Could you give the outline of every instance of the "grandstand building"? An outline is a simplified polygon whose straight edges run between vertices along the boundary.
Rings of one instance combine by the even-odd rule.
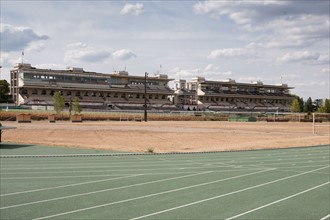
[[[144,109],[145,95],[145,76],[131,76],[125,71],[116,71],[110,74],[105,74],[93,72],[87,72],[80,68],[69,68],[65,70],[59,70],[41,69],[33,67],[29,64],[16,64],[10,72],[11,80],[11,94],[14,101],[17,105],[38,106],[44,106],[47,110],[47,107],[53,106],[53,94],[57,91],[64,96],[67,107],[71,99],[77,97],[82,108],[117,110],[137,110]],[[172,80],[167,77],[167,75],[158,74],[153,77],[147,77],[147,105],[149,110],[178,110],[169,99],[174,93],[168,86],[168,82]]]
[[[290,111],[290,104],[294,97],[289,91],[293,87],[288,87],[288,84],[274,85],[266,85],[259,81],[252,83],[238,83],[234,80],[220,81],[209,81],[202,77],[194,77],[191,82],[186,82],[186,80],[174,80],[175,88],[175,102],[179,108],[183,110],[214,111],[246,111],[263,112],[276,111],[283,112]]]
[[[145,99],[145,76],[134,76],[130,75],[125,71],[117,71],[105,74],[85,71],[81,68],[70,68],[63,70],[59,70],[41,69],[33,67],[29,64],[20,63],[15,65],[10,72],[11,81],[10,86],[10,91],[15,104],[46,109],[51,109],[53,105],[53,96],[55,92],[59,92],[64,97],[66,105],[69,106],[69,102],[77,97],[82,108],[89,109],[116,110],[143,110]],[[277,111],[281,112],[290,111],[290,103],[295,97],[289,93],[292,88],[285,84],[277,85],[266,85],[261,82],[249,83],[238,83],[233,80],[221,81],[209,81],[202,77],[195,77],[189,83],[185,80],[175,80],[173,89],[169,89],[169,82],[173,80],[162,74],[157,74],[154,76],[147,76],[146,97],[148,110],[161,111],[176,111],[180,110],[191,111],[235,111],[272,112]]]

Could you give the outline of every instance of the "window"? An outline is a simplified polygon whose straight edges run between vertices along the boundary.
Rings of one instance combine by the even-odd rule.
[[[47,95],[46,90],[42,90],[41,95]]]
[[[33,89],[32,92],[32,94],[38,94],[38,93],[37,89]]]
[[[67,91],[67,96],[71,96],[72,92],[71,94],[71,91]]]
[[[78,97],[80,96],[80,91],[76,91],[75,95]]]
[[[136,94],[136,98],[139,99],[140,98],[140,94]]]
[[[152,99],[152,95],[149,95],[149,99]]]

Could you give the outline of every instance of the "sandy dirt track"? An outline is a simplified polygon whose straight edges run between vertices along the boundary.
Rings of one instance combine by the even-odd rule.
[[[14,126],[18,129],[4,131],[2,138],[3,142],[73,147],[117,150],[124,151],[141,152],[145,151],[149,148],[154,148],[155,152],[215,151],[228,150],[293,147],[322,145],[329,144],[329,127],[319,127],[316,135],[312,135],[312,127],[311,123],[273,123],[261,122],[251,123],[229,122],[201,121],[161,121],[139,122],[116,122],[112,121],[92,122],[75,123],[67,122],[59,122],[53,123],[33,121],[32,123],[2,122],[4,126]]]

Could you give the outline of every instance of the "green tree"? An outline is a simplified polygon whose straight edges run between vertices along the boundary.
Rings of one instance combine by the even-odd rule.
[[[330,113],[330,101],[329,99],[325,99],[324,103],[318,108],[318,112],[323,113]]]
[[[303,98],[299,98],[300,112],[303,112],[304,110],[304,102]]]
[[[304,108],[304,112],[309,113],[313,112],[313,103],[311,97],[309,97],[305,103]]]
[[[69,117],[71,117],[72,108],[73,102],[72,104],[72,100],[70,97],[69,106]]]
[[[76,97],[74,103],[74,110],[76,115],[76,113],[80,114],[82,109],[81,108],[78,98],[79,97]]]
[[[300,101],[299,97],[297,97],[292,101],[291,106],[290,108],[291,112],[300,112],[301,109],[299,99]]]
[[[7,103],[9,100],[8,95],[7,95],[9,91],[9,83],[5,80],[0,80],[0,103]]]
[[[59,92],[55,92],[53,97],[54,105],[55,110],[57,114],[60,114],[63,110],[65,105],[65,101],[63,96],[61,96]]]

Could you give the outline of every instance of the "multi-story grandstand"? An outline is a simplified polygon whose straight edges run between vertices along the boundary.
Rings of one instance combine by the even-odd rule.
[[[180,109],[187,110],[193,110],[226,111],[253,111],[258,112],[273,111],[290,111],[290,102],[294,99],[294,95],[290,95],[289,90],[293,88],[288,86],[287,84],[275,85],[266,85],[259,81],[254,83],[238,83],[230,79],[226,81],[209,81],[202,77],[194,77],[191,82],[186,82],[186,80],[176,80],[175,83],[175,97],[176,101],[175,101]]]
[[[53,106],[53,95],[57,90],[64,98],[67,106],[71,98],[78,97],[79,103],[83,108],[102,109],[131,110],[135,110],[144,109],[145,95],[145,76],[131,76],[125,71],[117,71],[110,74],[106,74],[91,72],[87,72],[80,68],[69,68],[66,70],[58,70],[40,69],[33,67],[29,64],[16,64],[10,73],[11,77],[11,92],[14,102],[18,105],[41,106]],[[173,91],[167,86],[170,79],[165,75],[159,74],[152,77],[147,77],[147,103],[148,109],[159,110],[168,110],[177,109],[168,98],[173,95]]]
[[[208,81],[201,77],[193,78],[191,82],[184,80],[174,80],[175,89],[170,89],[168,85],[171,80],[167,75],[157,74],[154,76],[131,76],[125,71],[116,71],[110,74],[106,74],[93,72],[87,72],[80,68],[69,68],[65,70],[59,70],[41,69],[33,67],[29,64],[23,64],[21,63],[14,66],[10,73],[11,79],[11,94],[14,101],[17,105],[36,106],[41,106],[45,108],[53,106],[53,95],[57,91],[64,96],[67,107],[71,99],[77,97],[80,104],[83,108],[110,110],[143,110],[146,99],[148,109],[158,111],[186,110],[197,111],[252,111],[256,112],[277,111],[289,111],[290,102],[293,100],[294,96],[289,93],[290,88],[286,84],[276,85],[265,85],[261,82],[251,83],[238,83],[233,80],[223,81]]]

